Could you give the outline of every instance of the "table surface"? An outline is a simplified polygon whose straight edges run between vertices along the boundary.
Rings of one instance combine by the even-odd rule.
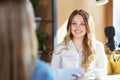
[[[120,74],[118,75],[110,75],[103,77],[103,80],[120,80]]]

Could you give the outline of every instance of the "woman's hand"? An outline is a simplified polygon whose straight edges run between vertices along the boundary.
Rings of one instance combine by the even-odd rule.
[[[87,76],[86,76],[83,74],[78,74],[77,76],[76,74],[76,79],[74,80],[87,80]]]

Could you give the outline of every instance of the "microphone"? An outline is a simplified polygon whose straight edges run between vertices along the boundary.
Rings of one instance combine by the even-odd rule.
[[[115,43],[114,38],[115,34],[115,30],[113,26],[108,26],[106,27],[105,28],[105,35],[108,39],[108,42],[106,44],[109,48],[111,50],[114,62],[115,62],[119,61],[120,57],[120,55],[117,59],[115,56],[115,51],[114,53],[115,47]],[[119,48],[120,46],[120,42],[118,46]]]
[[[115,30],[113,26],[108,26],[106,27],[105,28],[105,35],[108,39],[108,42],[106,44],[112,52],[115,50],[115,43],[114,38],[115,34]]]
[[[112,52],[114,62],[116,62],[120,59],[120,55],[117,60],[115,57],[115,51],[114,53],[115,47],[115,43],[114,38],[115,34],[115,30],[113,26],[109,26],[105,27],[105,35],[108,39],[108,42],[106,44]]]

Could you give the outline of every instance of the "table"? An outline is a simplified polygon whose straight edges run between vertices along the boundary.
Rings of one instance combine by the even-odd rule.
[[[116,75],[111,75],[105,76],[104,75],[103,80],[120,80],[120,74]]]

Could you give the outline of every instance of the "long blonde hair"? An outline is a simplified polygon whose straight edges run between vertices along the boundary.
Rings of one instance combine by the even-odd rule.
[[[68,20],[67,29],[67,33],[64,39],[65,45],[66,45],[66,49],[68,49],[68,45],[69,41],[73,39],[73,34],[72,36],[70,25],[71,27],[72,20],[74,16],[78,14],[82,16],[85,23],[86,28],[87,32],[83,41],[84,41],[83,44],[83,53],[82,66],[86,69],[84,70],[89,71],[90,64],[93,59],[94,59],[95,51],[94,47],[93,42],[95,38],[94,31],[94,26],[93,21],[91,17],[90,15],[89,17],[89,14],[83,10],[74,10],[71,14]]]
[[[6,0],[4,1],[0,1],[0,80],[30,80],[30,77],[32,73],[35,66],[37,51],[37,41],[34,28],[33,27],[35,23],[34,22],[34,16],[32,7],[30,2],[26,0],[15,0],[9,1],[11,0]]]

